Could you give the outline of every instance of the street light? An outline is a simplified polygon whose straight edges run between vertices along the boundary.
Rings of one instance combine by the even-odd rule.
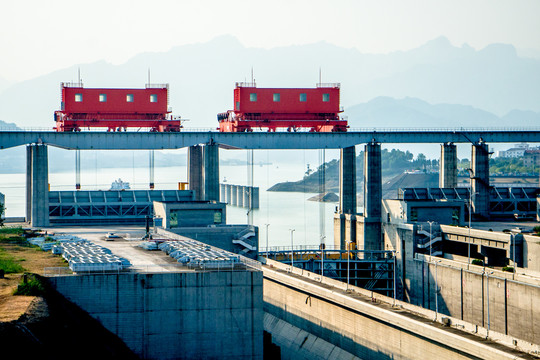
[[[293,232],[296,230],[294,229],[289,229],[291,233],[291,266],[294,267],[294,253],[293,236]]]
[[[431,262],[432,252],[432,224],[436,222],[434,221],[427,221],[429,224],[430,228],[429,235],[430,233],[429,240],[429,250],[430,260]]]
[[[471,229],[472,207],[472,181],[474,177],[474,173],[472,169],[468,167],[467,171],[469,172],[469,180],[470,178],[469,187],[469,194],[468,213],[469,217],[468,238],[468,260],[467,269],[471,268],[470,267],[470,255]]]
[[[393,284],[393,293],[394,297],[393,306],[395,306],[396,302],[396,295],[397,287],[396,283],[397,279],[396,272],[396,264],[397,266],[396,257],[398,252],[394,250],[394,254],[393,258],[394,262],[393,275],[394,279]]]
[[[348,288],[350,279],[350,254],[349,254],[351,242],[350,240],[346,242],[347,246],[347,282],[346,289],[348,292]]]
[[[438,314],[438,290],[439,290],[438,286],[438,282],[437,267],[438,263],[442,261],[440,260],[439,260],[435,262],[435,301],[436,309],[435,321],[437,320]]]
[[[320,246],[321,252],[321,282],[323,281],[324,273],[324,259],[325,241],[325,237],[324,234],[321,238],[321,242]]]
[[[489,297],[489,275],[493,274],[493,271],[486,273],[487,281],[487,285],[486,283],[487,289],[487,330],[489,334],[490,326],[490,316]]]
[[[266,255],[267,259],[269,255],[269,243],[268,228],[269,224],[264,224],[266,228]]]

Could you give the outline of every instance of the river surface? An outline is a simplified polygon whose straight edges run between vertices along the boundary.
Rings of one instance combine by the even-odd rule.
[[[303,245],[319,245],[321,236],[320,209],[322,205],[324,213],[324,235],[328,245],[333,244],[333,213],[337,203],[322,203],[306,200],[314,193],[269,192],[265,190],[278,182],[296,181],[302,178],[306,169],[306,163],[301,159],[285,164],[253,165],[253,185],[260,187],[260,209],[254,210],[253,224],[259,227],[260,249],[264,250],[266,246],[266,224],[270,224],[268,228],[268,246],[291,246],[291,233],[290,229],[294,229],[293,236],[294,246]],[[117,168],[96,168],[90,169],[81,169],[81,182],[82,190],[108,190],[112,182],[118,178],[131,183],[131,189],[148,189],[149,175],[148,169],[123,167]],[[0,191],[5,195],[6,217],[25,217],[25,195],[26,173],[17,174],[0,174]],[[187,166],[175,166],[173,167],[155,167],[155,189],[178,189],[178,183],[187,181]],[[232,166],[220,165],[220,181],[226,180],[229,184],[248,185],[248,167],[244,165]],[[75,172],[51,172],[49,175],[50,191],[75,190]],[[227,206],[227,224],[247,224],[247,209]]]

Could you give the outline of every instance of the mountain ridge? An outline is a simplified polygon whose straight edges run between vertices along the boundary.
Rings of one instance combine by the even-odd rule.
[[[217,127],[216,114],[232,108],[232,95],[235,82],[248,78],[253,67],[257,84],[262,87],[294,87],[313,86],[318,80],[319,69],[322,68],[323,82],[342,82],[341,103],[348,109],[382,96],[400,99],[406,97],[417,98],[432,104],[460,104],[492,113],[499,118],[515,110],[540,112],[540,104],[537,100],[540,90],[540,60],[519,57],[513,45],[491,44],[478,51],[465,44],[460,47],[454,46],[442,36],[414,49],[383,54],[366,54],[355,48],[344,48],[326,42],[278,47],[270,49],[244,47],[234,36],[221,36],[204,43],[176,46],[165,52],[150,52],[138,54],[122,64],[114,65],[103,60],[81,65],[76,65],[12,85],[0,93],[0,118],[23,127],[53,127],[52,113],[60,107],[59,83],[75,79],[79,66],[86,87],[144,87],[150,67],[152,82],[170,84],[170,103],[174,114],[192,120],[185,125],[192,127]],[[414,122],[415,109],[409,109],[409,115]]]

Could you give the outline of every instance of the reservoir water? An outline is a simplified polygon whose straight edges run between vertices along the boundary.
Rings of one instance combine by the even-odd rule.
[[[268,228],[268,246],[291,246],[291,229],[295,229],[293,236],[294,246],[305,245],[318,245],[320,241],[320,205],[324,210],[324,237],[327,245],[333,244],[333,213],[337,203],[322,203],[306,200],[316,193],[282,192],[270,192],[266,190],[277,182],[296,181],[302,178],[306,170],[305,157],[299,156],[297,161],[289,159],[287,163],[262,164],[266,160],[255,158],[253,169],[253,185],[260,187],[260,208],[253,212],[253,224],[259,227],[260,249],[264,250],[266,246],[266,224],[270,224]],[[149,173],[148,168],[132,167],[128,164],[118,168],[81,168],[81,182],[82,190],[108,190],[114,180],[120,178],[131,183],[131,189],[148,189]],[[0,191],[6,196],[6,217],[23,217],[25,213],[25,192],[26,176],[23,172],[15,174],[0,174]],[[155,167],[155,189],[178,189],[178,183],[187,181],[187,166]],[[229,184],[248,185],[248,167],[244,165],[220,165],[220,181],[226,180]],[[57,172],[49,171],[50,190],[75,190],[75,171]],[[227,206],[227,224],[247,224],[247,209]],[[141,161],[147,162],[147,154]],[[50,156],[50,162],[55,161]]]

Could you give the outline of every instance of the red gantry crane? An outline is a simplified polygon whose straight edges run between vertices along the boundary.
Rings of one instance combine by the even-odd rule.
[[[255,82],[249,83],[237,83],[234,92],[234,109],[217,115],[221,132],[249,132],[255,129],[267,129],[270,133],[281,127],[289,131],[296,131],[301,128],[307,128],[313,132],[346,132],[348,127],[347,121],[339,117],[340,109],[340,83],[324,84],[318,83],[316,88],[257,88]]]
[[[168,105],[168,84],[147,84],[144,89],[106,88],[84,88],[82,82],[77,83],[61,83],[62,100],[61,105],[61,110],[55,111],[54,116],[56,123],[55,130],[59,132],[79,131],[83,128],[107,128],[107,131],[124,131],[128,128],[147,128],[154,132],[178,132],[181,128],[181,120],[172,118],[170,109]]]

